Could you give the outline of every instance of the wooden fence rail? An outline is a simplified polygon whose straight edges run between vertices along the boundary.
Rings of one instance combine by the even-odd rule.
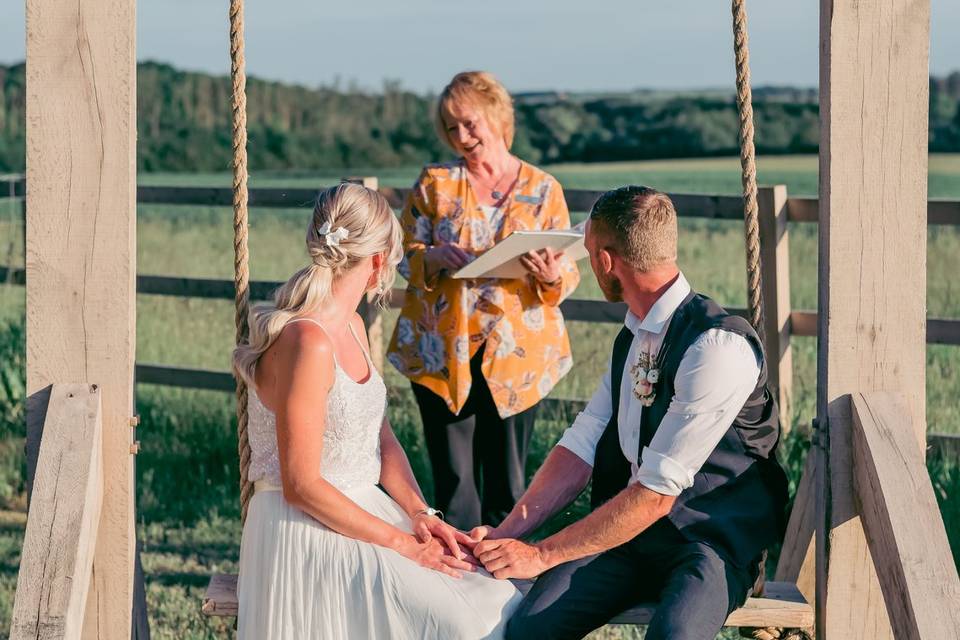
[[[192,187],[138,186],[137,191],[137,203],[232,207],[232,190],[228,187]],[[710,219],[743,220],[743,205],[741,196],[686,194],[670,194],[679,216]],[[269,187],[249,189],[250,207],[273,208],[300,208],[312,205],[317,193],[317,188],[290,188]],[[933,199],[928,202],[928,225],[960,225],[960,201]],[[815,223],[819,218],[818,198],[787,198],[787,221]],[[604,190],[570,189],[563,191],[570,211],[587,211]],[[0,180],[0,198],[11,194],[21,198],[27,192],[24,178]],[[410,188],[380,187],[380,191],[396,209],[401,207]]]
[[[819,219],[818,198],[789,198],[785,186],[761,187],[759,195],[766,338],[766,348],[770,358],[770,383],[778,397],[784,424],[788,424],[792,411],[792,367],[791,338],[817,336],[817,312],[790,309],[788,222],[817,223]],[[137,277],[137,292],[143,294],[234,300],[233,280],[141,275]],[[231,206],[232,189],[224,187],[184,187],[142,186],[137,188],[137,201],[142,204],[163,204],[183,206]],[[220,390],[233,389],[230,373],[146,364],[137,366],[138,382]],[[740,196],[688,194],[670,194],[680,217],[722,220],[743,220],[743,205]],[[568,321],[621,323],[626,312],[623,304],[596,300],[568,299],[560,307]],[[250,203],[252,207],[301,209],[311,206],[317,191],[312,188],[271,188],[250,189]],[[927,318],[927,342],[931,344],[960,345],[960,319]],[[960,225],[960,201],[930,200],[928,204],[928,225]],[[380,355],[376,363],[382,369],[383,338],[380,319],[374,306],[365,305],[364,310],[371,336],[372,351]],[[587,211],[603,191],[571,189],[564,192],[571,211]],[[26,184],[22,178],[0,180],[0,195],[25,196]],[[24,269],[0,266],[0,283],[25,285]],[[380,191],[395,208],[401,208],[410,188],[379,187]],[[251,285],[251,297],[256,300],[267,299],[280,282],[254,281]],[[391,291],[389,307],[396,308],[401,305],[404,293],[401,288]],[[745,309],[731,307],[732,314],[745,315]],[[556,401],[569,407],[576,407],[576,401]]]

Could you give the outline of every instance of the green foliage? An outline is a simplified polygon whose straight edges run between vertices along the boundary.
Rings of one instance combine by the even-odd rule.
[[[249,165],[253,171],[294,170],[357,167],[395,167],[432,161],[450,156],[432,129],[433,97],[403,90],[397,82],[386,82],[377,94],[337,85],[313,89],[252,78],[247,83]],[[688,92],[642,91],[602,94],[517,94],[516,153],[533,162],[583,162],[736,155],[738,129],[733,90]],[[143,171],[228,171],[231,157],[230,78],[178,70],[167,64],[145,62],[138,65],[138,168]],[[817,95],[813,90],[758,86],[753,92],[757,151],[768,155],[816,152],[819,136]],[[0,171],[23,171],[25,144],[25,66],[0,66]],[[946,77],[930,79],[930,151],[960,151],[960,71]]]
[[[25,327],[22,320],[6,323],[0,322],[0,504],[12,507],[24,490],[25,457],[23,451],[25,431],[26,350]]]

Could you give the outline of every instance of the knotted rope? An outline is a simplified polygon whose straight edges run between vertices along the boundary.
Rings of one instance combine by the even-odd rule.
[[[749,46],[745,0],[733,0],[732,4],[735,59],[737,104],[739,117],[739,134],[743,192],[748,285],[748,302],[749,320],[763,343],[764,337],[761,285],[760,251],[754,131],[749,59]]]
[[[248,241],[247,138],[245,76],[243,0],[231,0],[229,13],[230,17],[230,40],[232,95],[234,248],[235,310],[236,336],[237,345],[244,343],[248,340],[249,288]],[[250,452],[248,435],[247,386],[242,377],[238,376],[236,392],[238,425],[238,444],[240,475],[241,523],[245,522],[249,501],[252,495],[252,485],[248,479]]]
[[[748,288],[748,308],[749,320],[763,343],[764,339],[760,261],[760,252],[754,131],[749,60],[749,43],[745,0],[732,0],[733,31],[736,72],[736,95],[739,119],[739,136],[743,194]],[[781,637],[781,630],[774,628],[741,628],[741,635],[759,640],[772,640]],[[763,594],[766,552],[763,553],[753,593],[758,597]]]

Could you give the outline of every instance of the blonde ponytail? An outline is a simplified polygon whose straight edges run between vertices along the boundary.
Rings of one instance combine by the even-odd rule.
[[[291,276],[288,281],[276,290],[272,302],[257,305],[251,310],[249,343],[240,345],[234,350],[233,361],[235,372],[249,384],[253,384],[255,366],[260,357],[272,344],[290,321],[317,312],[329,297],[336,282],[365,258],[379,254],[385,256],[378,277],[378,291],[381,299],[391,289],[396,273],[395,267],[402,255],[402,234],[399,223],[385,198],[377,192],[355,184],[342,184],[322,191],[317,198],[312,217],[306,233],[306,246],[311,262]],[[330,228],[336,233],[335,239],[331,239]]]

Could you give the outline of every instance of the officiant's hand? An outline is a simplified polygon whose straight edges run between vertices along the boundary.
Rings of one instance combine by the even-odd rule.
[[[520,261],[530,274],[540,282],[548,285],[553,284],[560,280],[561,276],[560,258],[563,256],[563,252],[554,252],[553,248],[548,247],[539,251],[531,251],[520,257]]]
[[[455,244],[447,243],[434,246],[427,250],[424,257],[428,271],[435,272],[441,269],[458,270],[467,264],[472,261],[472,256],[466,251]]]
[[[550,568],[539,547],[511,538],[492,539],[488,538],[478,543],[474,548],[474,554],[483,565],[485,569],[498,579],[505,579],[509,578],[526,579],[533,578],[541,574]]]

